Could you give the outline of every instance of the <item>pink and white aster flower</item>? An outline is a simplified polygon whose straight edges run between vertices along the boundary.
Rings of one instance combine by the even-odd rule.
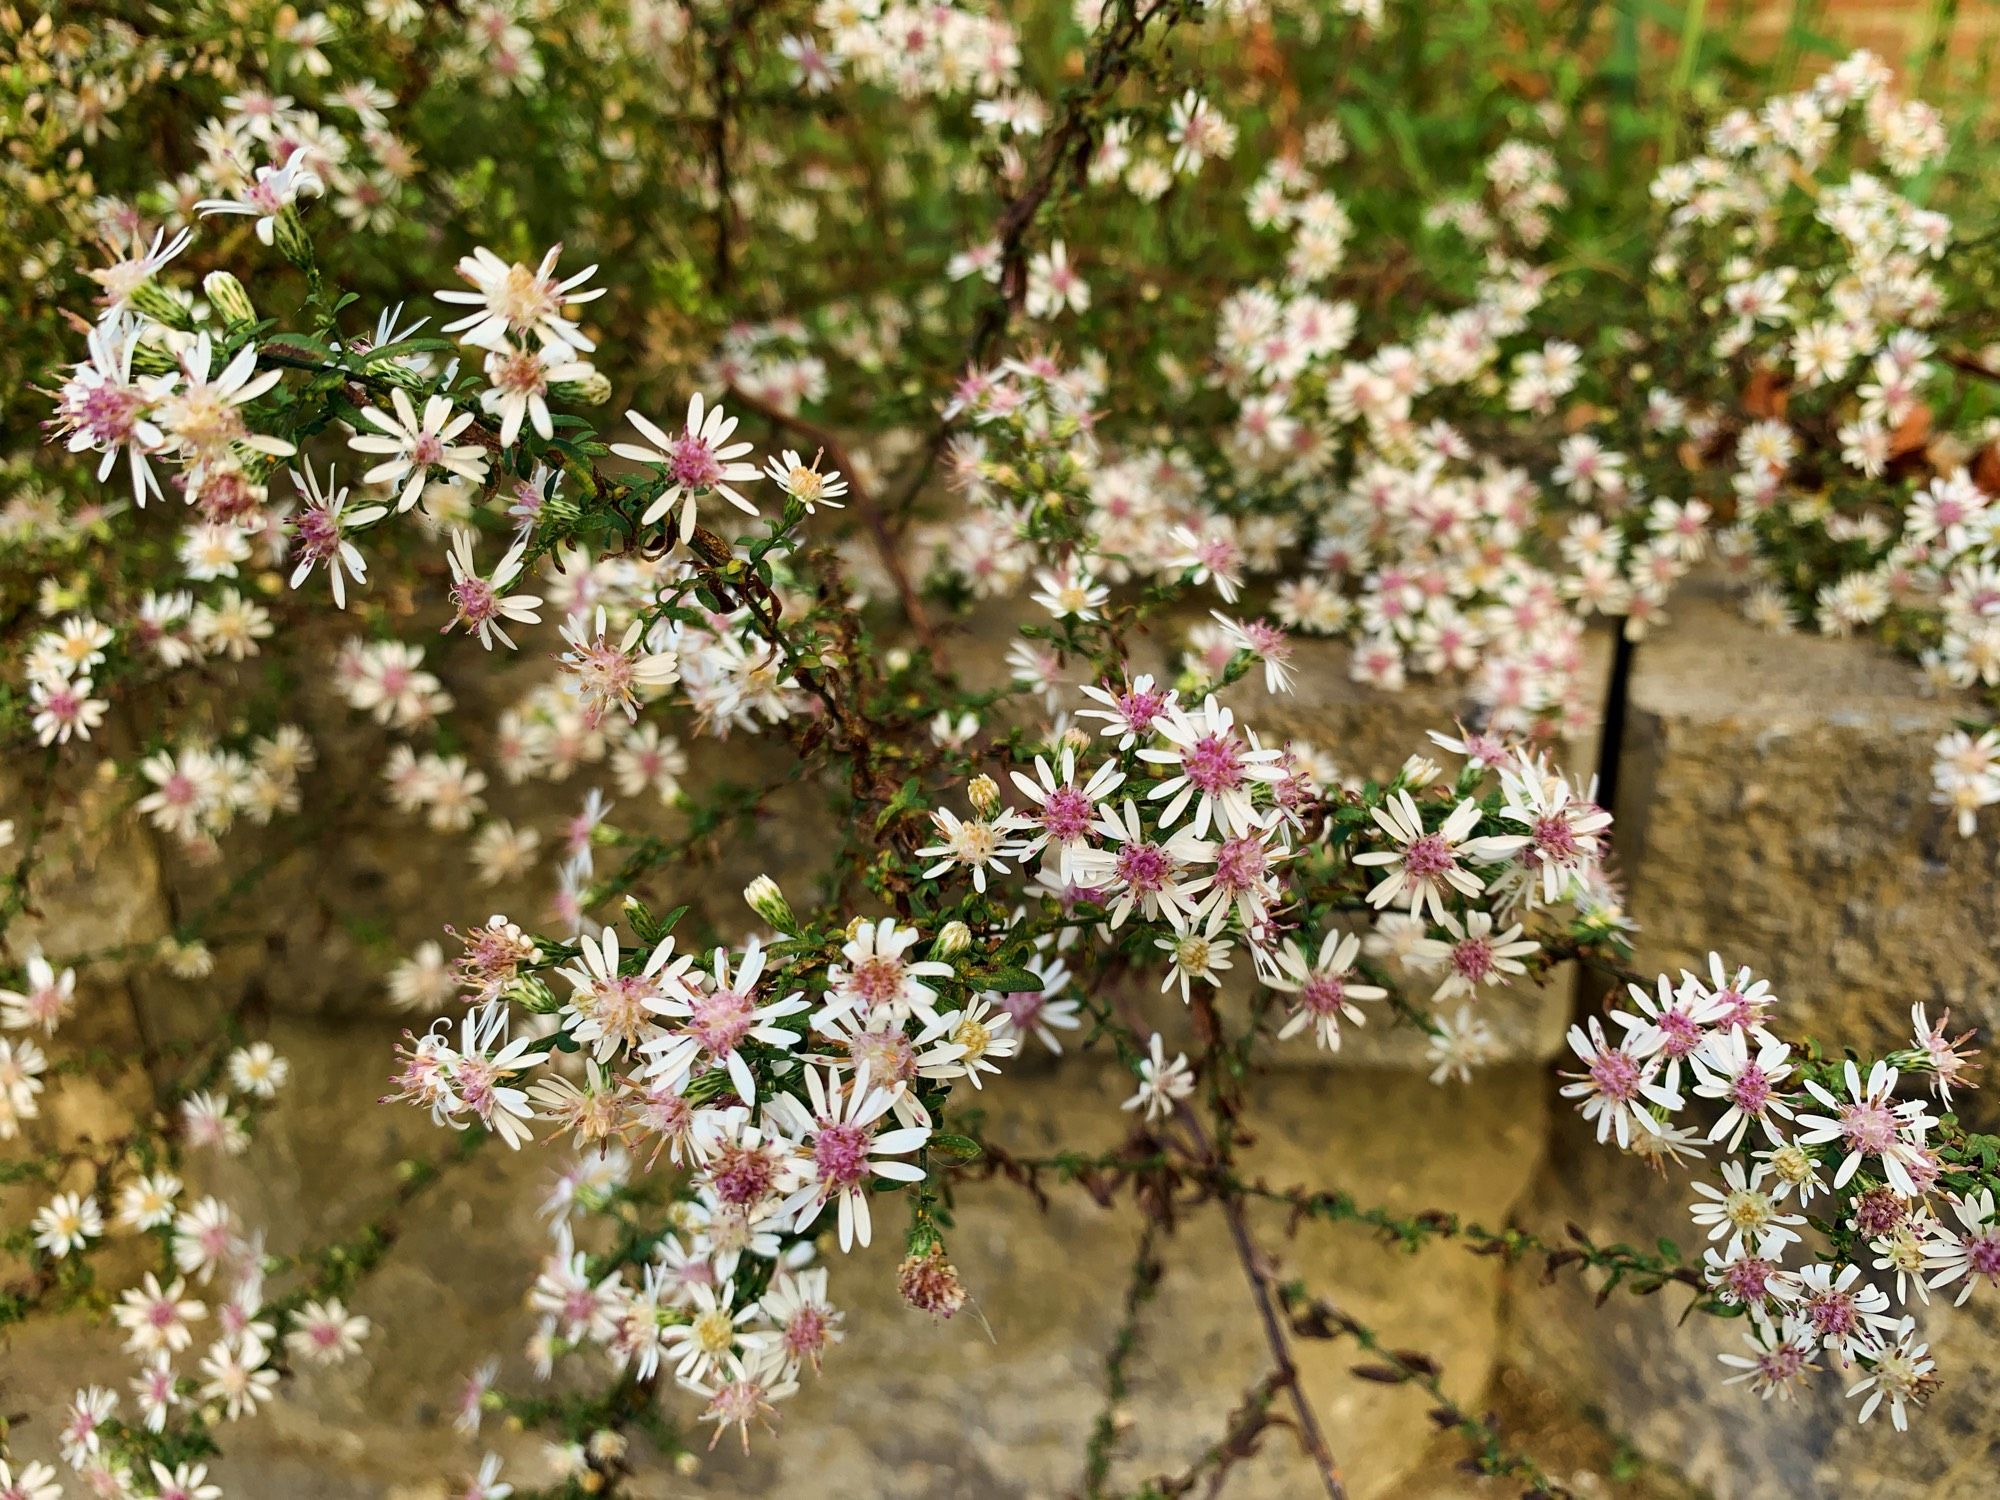
[[[481,408],[501,420],[500,440],[502,448],[512,448],[525,424],[546,441],[554,437],[554,425],[547,399],[556,385],[574,385],[589,380],[596,372],[588,362],[577,359],[566,345],[552,344],[533,347],[508,347],[487,353],[483,366],[488,388],[480,396]]]
[[[703,1073],[719,1066],[726,1069],[737,1096],[746,1106],[757,1103],[755,1078],[741,1049],[750,1040],[787,1051],[800,1043],[801,1033],[774,1023],[810,1009],[801,991],[758,1005],[757,986],[767,959],[760,939],[751,936],[732,977],[729,949],[717,947],[712,954],[713,973],[706,981],[697,970],[658,1005],[671,1032],[666,1036],[653,1038],[639,1049],[649,1060],[645,1075],[676,1085],[699,1065]]]
[[[30,951],[25,965],[24,984],[22,989],[0,988],[0,1024],[14,1030],[39,1030],[46,1036],[52,1036],[74,1007],[76,976],[73,968],[55,969],[39,951]]]
[[[1263,748],[1237,734],[1233,711],[1221,707],[1212,693],[1198,709],[1171,706],[1155,723],[1155,732],[1167,745],[1138,751],[1139,759],[1162,768],[1163,779],[1148,793],[1151,800],[1169,799],[1159,818],[1163,826],[1175,824],[1193,804],[1192,832],[1204,837],[1212,826],[1225,836],[1240,835],[1262,826],[1268,820],[1255,805],[1255,787],[1281,779],[1283,751]]]
[[[1905,1197],[1917,1197],[1920,1190],[1912,1174],[1912,1166],[1924,1157],[1923,1142],[1932,1121],[1922,1100],[1896,1102],[1893,1096],[1901,1075],[1884,1061],[1876,1061],[1865,1079],[1851,1058],[1843,1066],[1848,1095],[1845,1101],[1811,1079],[1805,1080],[1806,1091],[1832,1114],[1798,1114],[1800,1146],[1839,1143],[1847,1152],[1833,1179],[1833,1187],[1843,1187],[1870,1157],[1890,1185]]]
[[[829,1203],[836,1204],[838,1240],[843,1252],[871,1243],[872,1227],[868,1198],[876,1176],[902,1182],[920,1182],[925,1174],[920,1165],[895,1159],[918,1150],[931,1138],[929,1128],[909,1125],[881,1132],[879,1124],[894,1102],[891,1092],[872,1083],[865,1069],[846,1081],[833,1070],[808,1066],[802,1069],[810,1105],[791,1094],[780,1095],[769,1107],[774,1120],[800,1144],[805,1182],[784,1205],[783,1211],[795,1215],[794,1228],[802,1233]]]
[[[1666,1061],[1666,1087],[1678,1091],[1684,1063],[1693,1058],[1726,1022],[1728,1008],[1696,981],[1689,979],[1676,990],[1664,974],[1657,978],[1657,998],[1635,983],[1626,986],[1635,1010],[1610,1012],[1611,1018],[1626,1030],[1633,1055],[1644,1058],[1659,1057]]]
[[[1104,809],[1096,830],[1111,847],[1086,850],[1080,862],[1081,877],[1109,905],[1111,928],[1121,927],[1136,907],[1145,921],[1165,920],[1183,932],[1195,922],[1201,904],[1198,899],[1210,882],[1210,876],[1194,872],[1214,858],[1215,845],[1185,828],[1167,834],[1146,830],[1136,805],[1128,796],[1120,810]]]
[[[1081,694],[1104,707],[1080,709],[1077,718],[1103,720],[1102,736],[1117,736],[1119,749],[1128,749],[1141,740],[1151,740],[1159,720],[1177,705],[1176,690],[1156,688],[1152,675],[1144,674],[1120,687],[1093,684],[1080,687]]]
[[[1364,981],[1354,966],[1361,946],[1357,934],[1328,930],[1315,957],[1309,961],[1297,941],[1289,939],[1279,948],[1272,971],[1264,974],[1264,980],[1272,989],[1291,996],[1292,1014],[1276,1034],[1282,1041],[1311,1027],[1317,1046],[1329,1051],[1340,1050],[1342,1020],[1361,1026],[1366,1019],[1357,1002],[1384,1000],[1387,989]]]
[[[1933,1289],[1963,1281],[1954,1305],[1963,1305],[1981,1280],[1989,1286],[2000,1286],[2000,1215],[1992,1188],[1983,1188],[1979,1193],[1956,1200],[1950,1207],[1960,1226],[1956,1231],[1940,1223],[1923,1251],[1929,1286]]]
[[[1466,798],[1449,812],[1435,831],[1427,829],[1421,810],[1406,790],[1398,789],[1370,812],[1375,824],[1397,848],[1371,851],[1354,856],[1356,865],[1387,867],[1385,877],[1366,893],[1369,904],[1380,909],[1403,900],[1413,916],[1428,908],[1433,920],[1443,921],[1447,891],[1474,898],[1485,889],[1485,881],[1466,867],[1466,862],[1493,864],[1511,855],[1528,841],[1517,835],[1468,837],[1482,816],[1478,802]]]
[[[436,394],[427,399],[420,417],[409,394],[399,387],[391,389],[393,415],[373,406],[362,409],[362,417],[376,432],[357,432],[348,442],[357,451],[384,456],[362,475],[362,483],[402,485],[396,509],[405,513],[414,507],[433,475],[453,476],[475,485],[483,482],[488,467],[484,451],[476,445],[455,443],[453,439],[474,421],[474,412],[457,410],[448,398]]]
[[[1603,835],[1613,820],[1610,812],[1577,796],[1566,778],[1550,773],[1533,761],[1523,767],[1502,770],[1503,803],[1498,816],[1527,829],[1527,841],[1518,857],[1537,874],[1541,901],[1551,904],[1561,898],[1575,877],[1596,867],[1601,858]]]
[[[542,600],[538,595],[505,592],[522,572],[527,542],[517,539],[504,555],[490,578],[481,577],[474,556],[475,535],[468,529],[456,528],[453,533],[448,561],[454,582],[449,593],[456,613],[444,630],[462,626],[477,635],[483,647],[491,650],[496,639],[510,650],[515,647],[502,622],[539,623]]]
[[[307,504],[294,516],[292,542],[297,562],[289,578],[289,587],[298,588],[317,565],[325,564],[336,608],[346,608],[346,577],[351,576],[358,585],[366,582],[366,561],[348,534],[377,522],[389,513],[384,505],[370,505],[348,511],[349,489],[343,486],[324,489],[308,458],[301,468],[290,471],[293,484]],[[325,479],[328,487],[333,485],[333,472],[330,468]]]
[[[582,961],[557,970],[574,990],[561,1016],[578,1042],[589,1044],[600,1062],[622,1048],[635,1048],[654,1036],[660,1019],[668,1014],[675,1001],[685,1004],[696,998],[685,975],[695,961],[692,955],[676,956],[674,938],[668,934],[651,950],[636,973],[621,973],[620,942],[616,929],[607,925],[595,941],[586,935],[579,944]]]
[[[1823,1347],[1832,1351],[1843,1366],[1871,1350],[1881,1330],[1894,1328],[1888,1296],[1880,1287],[1861,1283],[1862,1269],[1859,1265],[1815,1263],[1780,1275],[1777,1293],[1814,1332]]]
[[[696,500],[707,493],[717,494],[741,512],[755,516],[758,510],[733,486],[764,477],[756,464],[742,461],[752,450],[752,444],[728,442],[739,423],[718,404],[707,406],[700,391],[691,396],[683,431],[671,436],[638,411],[628,410],[625,415],[652,445],[612,444],[612,451],[622,457],[662,468],[673,483],[644,512],[640,524],[652,525],[673,513],[677,503],[680,508],[676,524],[679,538],[684,544],[696,528]]]
[[[238,190],[235,197],[201,199],[193,206],[204,217],[217,214],[254,217],[257,237],[266,246],[273,245],[279,217],[302,196],[317,197],[324,193],[324,180],[307,164],[305,152],[296,152],[279,166],[258,166],[253,181]]]
[[[1583,1100],[1578,1107],[1585,1120],[1596,1120],[1599,1143],[1615,1137],[1622,1149],[1630,1149],[1636,1132],[1657,1132],[1661,1127],[1651,1108],[1679,1109],[1683,1101],[1678,1094],[1657,1082],[1658,1060],[1641,1058],[1632,1051],[1630,1039],[1615,1048],[1608,1043],[1600,1019],[1592,1015],[1584,1025],[1571,1025],[1568,1034],[1568,1044],[1585,1066],[1581,1073],[1562,1075],[1570,1080],[1559,1089],[1564,1097]]]
[[[134,503],[143,508],[149,495],[160,495],[160,484],[148,460],[167,446],[167,438],[151,412],[155,393],[150,385],[132,380],[132,362],[142,324],[121,314],[99,323],[87,335],[87,358],[75,365],[58,393],[55,431],[67,434],[67,449],[72,453],[95,451],[101,455],[96,477],[100,483],[108,478],[122,453],[127,459]]]
[[[652,649],[644,619],[634,618],[614,645],[607,632],[607,610],[599,604],[593,618],[580,613],[568,615],[560,634],[568,649],[559,657],[566,685],[574,690],[581,704],[586,728],[596,729],[610,708],[620,709],[629,722],[636,722],[642,694],[660,691],[679,679],[679,657],[674,648]]]
[[[1792,1119],[1793,1112],[1780,1090],[1784,1080],[1792,1074],[1789,1046],[1773,1037],[1761,1037],[1753,1054],[1750,1034],[1742,1031],[1711,1032],[1690,1058],[1695,1080],[1693,1091],[1698,1096],[1726,1101],[1729,1107],[1710,1128],[1707,1138],[1712,1141],[1727,1139],[1727,1150],[1736,1151],[1752,1123],[1760,1125],[1773,1145],[1781,1144],[1784,1137],[1775,1121]]]
[[[1114,761],[1105,761],[1079,783],[1074,748],[1064,747],[1060,759],[1060,778],[1044,756],[1035,757],[1033,778],[1015,770],[1010,777],[1033,808],[1023,818],[1031,833],[1018,844],[1018,854],[1023,858],[1042,850],[1046,862],[1053,860],[1064,883],[1077,883],[1104,800],[1126,780]]]
[[[941,960],[912,960],[905,955],[923,938],[918,929],[899,927],[893,919],[885,917],[874,923],[856,921],[842,950],[843,962],[829,966],[826,1004],[815,1024],[829,1012],[854,1012],[863,1017],[900,1021],[914,1015],[928,1024],[935,1024],[937,991],[925,980],[952,977],[953,966]]]

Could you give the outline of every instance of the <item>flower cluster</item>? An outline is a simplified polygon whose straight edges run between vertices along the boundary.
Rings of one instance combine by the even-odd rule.
[[[1828,1062],[1785,1042],[1770,1028],[1780,1001],[1766,982],[1712,954],[1706,975],[1660,976],[1655,991],[1629,984],[1630,1008],[1609,1011],[1616,1039],[1596,1016],[1568,1036],[1580,1068],[1563,1087],[1603,1140],[1657,1164],[1703,1162],[1689,1216],[1707,1238],[1702,1277],[1715,1304],[1748,1317],[1747,1354],[1723,1354],[1728,1383],[1746,1382],[1762,1396],[1788,1398],[1818,1370],[1844,1379],[1863,1423],[1885,1402],[1898,1431],[1939,1382],[1916,1316],[1935,1289],[1957,1284],[1961,1304],[1982,1284],[2000,1287],[2000,1224],[1976,1143],[1969,1143],[1954,1119],[1931,1113],[1974,1082],[1971,1033],[1951,1036],[1948,1012],[1932,1023],[1922,1003],[1912,1007],[1910,1045],[1872,1061]]]
[[[1535,1239],[1248,1181],[1236,1155],[1259,1066],[1290,1048],[1358,1052],[1403,1029],[1440,1086],[1525,1053],[1523,1012],[1559,964],[1630,973],[1609,812],[1566,748],[1597,716],[1593,631],[1626,661],[1710,554],[1752,581],[1750,613],[1777,627],[1885,634],[1954,691],[2000,693],[2000,458],[1971,321],[1980,245],[1954,237],[1945,123],[1860,53],[1800,90],[1718,118],[1702,149],[1625,188],[1593,163],[1594,96],[1567,84],[1480,91],[1445,151],[1321,54],[1377,46],[1381,6],[1079,0],[1066,18],[984,3],[370,2],[325,13],[193,5],[92,29],[1,16],[0,117],[23,125],[0,198],[0,241],[24,267],[18,346],[0,354],[36,421],[0,400],[0,732],[22,767],[0,897],[0,1181],[34,1201],[1,1235],[0,1321],[95,1313],[135,1362],[129,1386],[77,1391],[46,1456],[0,1441],[0,1496],[61,1494],[58,1457],[91,1495],[218,1500],[219,1431],[372,1333],[351,1307],[406,1216],[486,1143],[560,1156],[527,1300],[526,1396],[482,1364],[459,1401],[459,1429],[538,1427],[557,1491],[612,1495],[657,1459],[690,1463],[678,1417],[749,1440],[851,1338],[840,1257],[886,1240],[909,1308],[951,1319],[978,1293],[952,1261],[955,1194],[974,1175],[1128,1195],[1155,1228],[1215,1206],[1231,1223],[1278,1369],[1292,1366],[1250,1200],[1518,1255]],[[1918,1006],[1910,1043],[1876,1058],[1780,1036],[1770,987],[1715,959],[1572,1029],[1571,1095],[1601,1138],[1657,1167],[1701,1162],[1699,1306],[1748,1330],[1731,1377],[1781,1395],[1824,1367],[1901,1427],[1939,1380],[1915,1317],[1932,1292],[2000,1282],[1994,1146],[1950,1113],[1971,1049]],[[210,1174],[248,1150],[294,1068],[261,1033],[312,937],[266,879],[382,817],[410,910],[326,878],[312,897],[413,1028],[381,1048],[393,1100],[428,1112],[441,1145],[384,1184],[394,1214],[337,1243],[279,1255]],[[1027,1051],[1104,1063],[1129,1134],[1115,1152],[1024,1160],[986,1129]],[[80,949],[44,858],[125,815],[160,853],[167,930]],[[1465,715],[1390,769],[1322,736],[1300,688],[1341,671],[1372,693],[1451,683]],[[1971,722],[1937,746],[1934,797],[1968,837],[2000,794],[2000,733]],[[149,1035],[141,987],[97,1005],[132,974],[214,987],[223,1017],[194,1037]],[[101,1138],[67,1139],[68,1089],[149,1100]],[[1453,1416],[1489,1471],[1549,1489],[1476,1418]],[[1396,22],[1390,79],[1440,50]],[[1236,1431],[1180,1488],[1257,1446],[1258,1426]],[[1300,1446],[1338,1489],[1295,1381]],[[496,1452],[461,1493],[513,1495]],[[1244,1422],[1276,1425],[1277,1384],[1243,1402]],[[1592,1249],[1607,1292],[1637,1262]]]

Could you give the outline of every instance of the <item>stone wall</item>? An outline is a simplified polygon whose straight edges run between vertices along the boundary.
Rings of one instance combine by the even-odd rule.
[[[1952,708],[1922,695],[1914,672],[1865,645],[1760,637],[1714,596],[1680,599],[1672,629],[1637,652],[1620,781],[1621,860],[1639,923],[1641,968],[1695,963],[1713,942],[1775,979],[1789,1024],[1872,1042],[1895,1033],[1918,998],[1991,1028],[1997,966],[1992,835],[1961,843],[1925,802],[1928,749]],[[1550,1466],[1585,1495],[1688,1493],[1636,1460],[1644,1454],[1726,1500],[1773,1496],[1986,1497],[2000,1468],[2000,1424],[1986,1400],[2000,1342],[1989,1308],[1930,1314],[1951,1381],[1912,1441],[1854,1428],[1834,1397],[1805,1409],[1767,1407],[1716,1382],[1712,1356],[1735,1329],[1680,1318],[1675,1295],[1607,1304],[1446,1244],[1409,1255],[1352,1228],[1265,1223],[1262,1238],[1296,1275],[1398,1344],[1430,1352],[1460,1402],[1516,1410],[1523,1388],[1553,1395]],[[786,1438],[655,1474],[656,1496],[1055,1497],[1074,1492],[1138,1222],[1071,1189],[1038,1215],[1015,1187],[974,1182],[961,1193],[952,1251],[976,1299],[975,1312],[938,1326],[900,1309],[890,1283],[896,1237],[835,1267],[835,1299],[850,1309],[848,1340],[785,1414]],[[135,1049],[196,1031],[246,987],[260,997],[254,1021],[294,1062],[294,1081],[256,1145],[218,1175],[279,1253],[326,1241],[384,1212],[400,1161],[435,1154],[446,1140],[416,1111],[377,1106],[399,1024],[381,1005],[380,974],[419,939],[518,899],[415,857],[431,846],[363,784],[329,853],[285,859],[282,829],[230,849],[232,867],[261,851],[277,860],[257,894],[258,941],[226,949],[216,975],[196,984],[94,968],[85,1027],[96,1042]],[[1433,1089],[1409,1039],[1371,1028],[1335,1058],[1287,1047],[1258,1091],[1253,1168],[1272,1182],[1339,1186],[1400,1213],[1437,1208],[1556,1233],[1571,1220],[1608,1239],[1688,1238],[1679,1187],[1660,1184],[1577,1134],[1548,1074],[1580,982],[1565,976],[1495,1004],[1505,1058],[1466,1088]],[[488,1147],[443,1182],[354,1302],[378,1327],[361,1360],[301,1379],[268,1415],[233,1430],[219,1475],[234,1495],[417,1500],[478,1454],[449,1430],[448,1405],[460,1379],[491,1350],[517,1385],[530,1321],[519,1300],[544,1237],[536,1215],[553,1163]],[[1265,1358],[1244,1278],[1217,1216],[1194,1214],[1160,1249],[1166,1272],[1143,1318],[1114,1481],[1127,1487],[1188,1462],[1218,1431]],[[210,896],[217,878],[182,873],[113,807],[85,800],[52,856],[41,932],[52,954],[143,941]],[[1453,1471],[1454,1444],[1433,1437],[1421,1392],[1351,1379],[1351,1345],[1302,1347],[1305,1383],[1357,1497],[1426,1500],[1513,1493]],[[1354,772],[1384,774],[1465,706],[1440,687],[1385,699],[1349,684],[1339,650],[1309,660],[1299,695],[1248,715],[1317,741]],[[1127,1122],[1115,1106],[1129,1086],[1089,1057],[1020,1064],[986,1091],[987,1129],[1018,1150],[1111,1145]],[[102,1334],[39,1329],[0,1356],[5,1409],[44,1412],[83,1379],[123,1386],[126,1363]],[[381,736],[330,703],[310,703],[309,724],[327,760],[315,796],[379,765]],[[57,1125],[102,1136],[147,1105],[143,1076],[121,1089],[53,1088]],[[1226,1493],[1285,1500],[1315,1489],[1278,1433]],[[759,854],[781,872],[804,859],[814,807],[760,827]],[[750,868],[687,875],[723,917]],[[536,1471],[533,1444],[504,1430],[481,1439]],[[42,1419],[16,1432],[29,1457],[52,1436]]]

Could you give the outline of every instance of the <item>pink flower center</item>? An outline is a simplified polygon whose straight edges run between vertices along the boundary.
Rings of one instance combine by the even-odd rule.
[[[547,390],[547,374],[545,365],[537,353],[531,350],[514,350],[501,357],[494,365],[491,379],[495,388],[507,394],[525,397],[538,397]]]
[[[1091,800],[1075,787],[1064,785],[1050,794],[1044,805],[1040,821],[1052,839],[1059,844],[1069,844],[1081,840],[1089,830],[1095,809]]]
[[[688,432],[675,440],[669,451],[669,469],[676,483],[685,488],[698,489],[711,487],[721,478],[722,466],[708,440]]]
[[[849,1123],[821,1121],[812,1147],[817,1176],[825,1189],[832,1193],[857,1187],[867,1179],[871,1136],[867,1128]]]
[[[686,1029],[710,1055],[721,1057],[733,1052],[753,1025],[752,1007],[747,997],[731,991],[719,991],[696,1000]]]
[[[1847,1293],[1830,1289],[1810,1297],[1806,1305],[1807,1315],[1815,1328],[1823,1335],[1844,1336],[1853,1332],[1858,1322],[1858,1314],[1852,1297]]]
[[[1318,1018],[1337,1016],[1346,1002],[1344,975],[1316,972],[1306,980],[1299,991],[1297,1002],[1299,1007]]]
[[[1771,1086],[1765,1074],[1755,1061],[1746,1063],[1742,1071],[1737,1074],[1731,1085],[1731,1099],[1734,1104],[1748,1114],[1760,1114],[1765,1108],[1772,1094]]]
[[[775,1180],[775,1165],[769,1153],[761,1147],[730,1146],[723,1147],[709,1171],[710,1183],[723,1202],[740,1207],[760,1202],[769,1195]]]
[[[1204,793],[1213,794],[1234,789],[1242,783],[1241,751],[1232,739],[1211,734],[1200,737],[1183,755],[1184,772],[1192,784]]]
[[[1882,1102],[1873,1099],[1841,1107],[1839,1115],[1840,1131],[1852,1148],[1867,1154],[1882,1155],[1895,1149],[1899,1136],[1898,1122],[1893,1112]]]
[[[69,408],[74,426],[97,444],[108,447],[127,441],[134,429],[143,402],[133,388],[101,382],[91,385]]]
[[[898,957],[872,956],[856,964],[849,981],[850,990],[871,1005],[889,1003],[901,996],[906,968]]]
[[[1640,1072],[1638,1064],[1623,1051],[1612,1050],[1601,1052],[1589,1065],[1588,1074],[1600,1095],[1614,1104],[1626,1104],[1637,1097]]]
[[[1150,843],[1131,843],[1121,847],[1114,864],[1114,874],[1136,893],[1151,894],[1165,889],[1171,876],[1174,861],[1160,846]]]
[[[301,556],[314,562],[324,561],[336,554],[341,543],[341,534],[338,521],[326,506],[311,506],[301,512],[295,524],[295,535]]]
[[[1684,1058],[1699,1048],[1703,1036],[1702,1029],[1684,1009],[1671,1007],[1660,1015],[1658,1026],[1665,1039],[1663,1051],[1670,1058]]]
[[[1760,1356],[1758,1364],[1759,1373],[1766,1382],[1772,1385],[1779,1385],[1796,1378],[1805,1366],[1809,1352],[1792,1343],[1784,1343]]]
[[[1035,1023],[1045,1008],[1046,1000],[1042,993],[1034,991],[1024,991],[1002,995],[997,998],[997,1007],[1010,1018],[1017,1028],[1025,1028]]]
[[[1990,1280],[2000,1281],[2000,1230],[1989,1230],[1983,1234],[1965,1241],[1965,1251],[1968,1264],[1972,1272]]]
[[[1734,1300],[1746,1304],[1762,1303],[1767,1297],[1769,1280],[1776,1268],[1772,1262],[1758,1257],[1746,1257],[1729,1266],[1722,1279],[1723,1285]]]
[[[498,600],[492,587],[484,580],[474,577],[468,577],[457,582],[450,592],[460,620],[473,627],[489,622],[498,614]]]
[[[829,1327],[824,1313],[817,1307],[807,1306],[798,1310],[787,1324],[784,1331],[784,1341],[787,1349],[795,1358],[815,1360],[828,1343]]]
[[[1235,893],[1250,892],[1258,887],[1268,868],[1268,852],[1261,840],[1250,836],[1241,836],[1223,841],[1217,848],[1214,882],[1219,890]]]
[[[1456,974],[1476,985],[1487,981],[1494,969],[1495,959],[1492,944],[1484,938],[1468,937],[1454,944],[1450,959],[1451,967]]]
[[[1536,849],[1544,858],[1559,864],[1575,861],[1580,853],[1579,843],[1568,819],[1560,816],[1545,816],[1533,824],[1532,837]]]
[[[1403,863],[1410,876],[1425,880],[1434,879],[1457,869],[1457,860],[1450,844],[1440,833],[1426,833],[1411,842],[1404,851]]]
[[[1115,708],[1131,731],[1141,734],[1149,732],[1154,722],[1165,709],[1166,695],[1152,690],[1143,691],[1129,690],[1115,698]]]

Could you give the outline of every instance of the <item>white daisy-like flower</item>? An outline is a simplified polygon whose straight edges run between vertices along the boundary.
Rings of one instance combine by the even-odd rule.
[[[596,347],[567,315],[566,308],[604,296],[605,288],[579,290],[598,269],[594,264],[569,277],[558,280],[553,273],[563,246],[551,246],[537,267],[507,262],[483,246],[460,259],[455,268],[472,290],[446,290],[435,293],[439,301],[471,306],[477,310],[443,326],[442,332],[460,334],[463,343],[492,350],[504,350],[511,340],[522,344],[530,340],[587,353]]]
[[[538,595],[505,592],[521,574],[527,543],[517,539],[504,555],[489,579],[481,577],[474,558],[475,537],[471,531],[460,527],[453,532],[448,561],[454,581],[450,592],[455,611],[450,627],[462,626],[476,634],[483,646],[490,650],[496,639],[510,650],[515,647],[502,622],[539,623],[543,601]]]
[[[399,387],[391,389],[392,414],[371,405],[360,414],[377,432],[358,432],[348,440],[352,449],[384,457],[361,476],[364,484],[402,485],[396,508],[405,513],[414,507],[432,478],[440,476],[457,478],[476,485],[484,481],[487,468],[486,454],[478,446],[451,441],[474,422],[474,412],[456,410],[449,398],[436,394],[427,399],[420,416],[409,393]]]
[[[757,515],[756,507],[733,486],[764,477],[755,464],[741,460],[752,451],[752,444],[728,442],[739,423],[718,404],[707,405],[701,392],[692,394],[682,432],[671,436],[642,414],[628,409],[626,416],[652,445],[612,444],[612,451],[622,457],[661,468],[672,482],[643,513],[641,524],[652,525],[673,513],[678,504],[677,534],[682,543],[692,536],[696,525],[696,501],[702,496],[714,492],[743,513]]]

